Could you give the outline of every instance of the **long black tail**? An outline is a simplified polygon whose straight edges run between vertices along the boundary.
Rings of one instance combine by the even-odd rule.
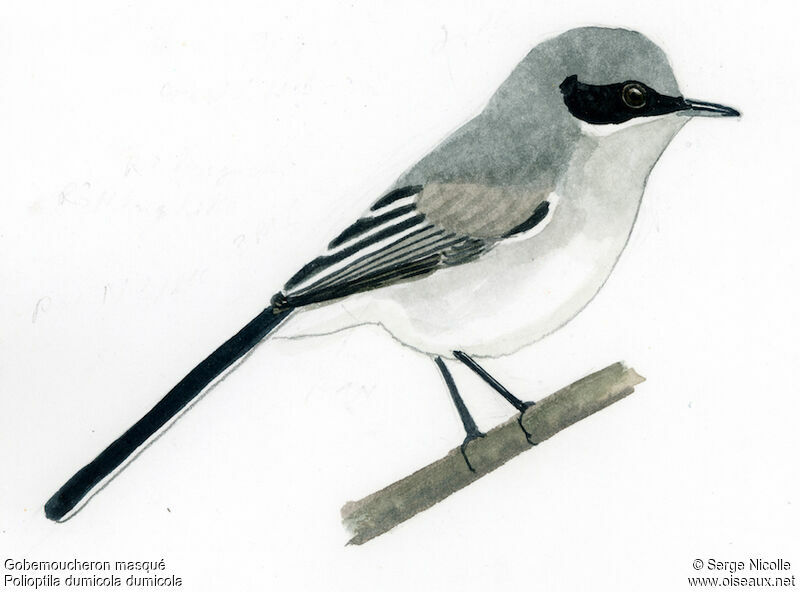
[[[133,453],[198,395],[218,376],[255,346],[290,314],[292,309],[279,309],[269,306],[192,370],[149,411],[122,435],[113,442],[92,461],[82,468],[59,489],[44,505],[47,518],[57,521],[62,519],[96,486],[119,467]]]

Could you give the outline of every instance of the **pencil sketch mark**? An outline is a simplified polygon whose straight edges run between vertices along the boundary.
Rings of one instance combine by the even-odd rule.
[[[46,296],[39,299],[35,304],[31,319],[31,323],[35,324],[42,313],[46,312],[49,307],[51,303],[51,297]]]
[[[62,190],[59,194],[59,205],[63,205],[67,203],[74,205],[77,203],[73,201],[68,198],[66,190]]]

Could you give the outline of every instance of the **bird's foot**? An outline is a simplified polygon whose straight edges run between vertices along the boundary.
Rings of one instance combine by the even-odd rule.
[[[526,401],[522,403],[522,408],[520,409],[520,413],[517,419],[519,425],[521,429],[525,435],[526,439],[531,446],[535,446],[539,443],[533,441],[532,436],[527,430],[524,426],[522,420],[525,413],[529,408],[534,406],[536,402],[530,401]]]
[[[472,473],[476,472],[469,459],[466,452],[466,448],[469,443],[474,440],[485,437],[484,433],[476,430],[476,431],[469,433],[464,440],[460,447],[461,453],[464,459],[467,466]]]

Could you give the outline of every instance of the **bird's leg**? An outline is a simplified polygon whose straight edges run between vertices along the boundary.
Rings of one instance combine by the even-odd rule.
[[[475,472],[466,454],[466,447],[468,443],[475,439],[484,437],[486,435],[480,431],[467,407],[459,393],[452,376],[442,359],[438,356],[433,359],[438,367],[444,379],[467,434],[460,448],[465,461],[470,471]]]
[[[525,428],[522,423],[522,415],[527,409],[536,403],[532,401],[522,401],[510,392],[483,368],[469,356],[465,353],[461,351],[453,351],[455,357],[484,380],[490,386],[520,412],[518,422],[528,441],[532,445],[536,444],[531,438],[530,434]]]

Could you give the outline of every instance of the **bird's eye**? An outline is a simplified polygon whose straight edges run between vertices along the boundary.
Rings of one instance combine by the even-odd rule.
[[[637,83],[629,83],[622,88],[622,99],[627,106],[631,108],[638,109],[645,106],[647,101],[645,88],[641,85]]]

